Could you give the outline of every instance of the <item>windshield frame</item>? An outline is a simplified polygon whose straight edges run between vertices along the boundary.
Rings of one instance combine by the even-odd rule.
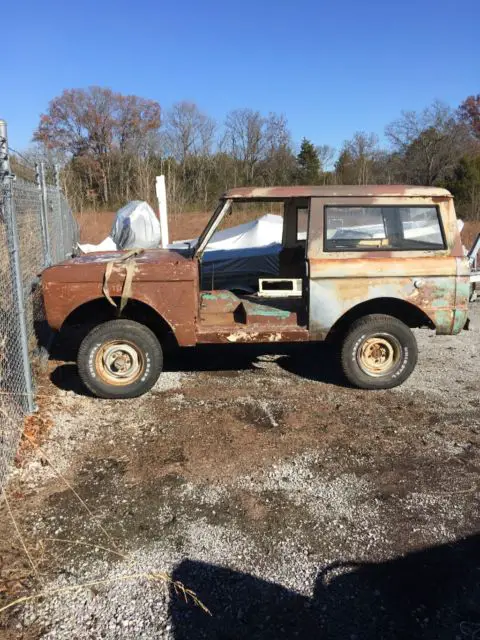
[[[199,237],[195,249],[193,256],[195,258],[201,258],[205,249],[213,235],[225,216],[228,214],[232,206],[232,199],[221,199],[207,225]]]

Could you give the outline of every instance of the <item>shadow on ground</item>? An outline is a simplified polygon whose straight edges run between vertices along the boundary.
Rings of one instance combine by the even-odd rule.
[[[338,357],[333,346],[321,343],[309,343],[297,344],[284,344],[203,345],[193,348],[185,348],[170,350],[165,355],[164,370],[172,372],[203,372],[220,373],[238,371],[254,370],[263,358],[275,357],[275,361],[281,368],[290,373],[306,379],[343,386],[347,384],[342,375],[338,362]],[[51,375],[52,382],[59,388],[85,394],[77,373],[76,365],[70,363],[76,359],[79,340],[78,331],[58,333],[52,345],[51,359],[67,363],[57,367]]]
[[[195,637],[216,640],[270,640],[295,638],[340,640],[406,639],[451,640],[455,638],[480,638],[480,536],[476,535],[453,543],[409,554],[386,562],[365,564],[343,563],[329,566],[317,576],[313,596],[309,598],[276,584],[221,567],[187,560],[178,565],[172,577],[194,591],[212,613],[211,617],[182,599],[172,591],[170,608],[175,640],[190,640]]]

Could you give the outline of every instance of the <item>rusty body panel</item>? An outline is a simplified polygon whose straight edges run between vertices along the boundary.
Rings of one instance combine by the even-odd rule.
[[[402,185],[336,185],[324,186],[300,186],[276,187],[239,187],[229,190],[223,194],[223,199],[264,199],[268,200],[277,199],[283,200],[293,198],[339,198],[346,197],[350,198],[377,197],[401,198],[406,197],[423,197],[447,199],[452,199],[450,192],[442,188]]]
[[[442,250],[325,251],[324,206],[350,203],[350,198],[332,195],[312,198],[308,250],[310,280],[309,287],[309,326],[311,339],[323,340],[335,324],[354,307],[363,303],[385,299],[406,302],[421,310],[440,334],[458,333],[464,325],[467,317],[469,281],[468,261],[464,258],[452,198],[446,190],[408,187],[405,194],[395,196],[395,207],[439,206],[446,245]],[[392,200],[384,194],[385,186],[378,189],[378,195],[361,197],[356,190],[355,206],[391,206]]]
[[[298,342],[309,341],[309,331],[303,328],[292,326],[278,327],[274,326],[266,327],[262,324],[251,324],[247,326],[240,324],[236,324],[227,328],[223,326],[204,326],[199,329],[199,342],[209,344],[220,344],[249,343]]]
[[[360,305],[377,301],[395,301],[414,311],[419,310],[428,323],[436,328],[437,333],[459,333],[467,318],[470,282],[468,260],[464,257],[452,197],[446,189],[401,185],[247,187],[232,189],[226,192],[197,246],[195,254],[186,256],[172,250],[149,250],[136,257],[129,299],[143,303],[153,310],[169,325],[181,347],[204,342],[230,343],[323,340],[342,318]],[[246,296],[240,297],[229,291],[199,291],[199,257],[233,200],[276,200],[285,202],[284,220],[292,220],[291,234],[284,234],[284,239],[292,236],[294,245],[297,239],[297,209],[308,209],[309,223],[305,251],[300,255],[296,244],[290,255],[300,256],[294,265],[303,281],[303,295],[295,302],[267,301]],[[440,217],[445,248],[402,250],[379,246],[374,250],[367,240],[360,249],[326,250],[324,223],[326,205],[356,207],[436,207]],[[42,276],[47,321],[53,329],[59,329],[73,312],[86,303],[105,299],[103,287],[106,264],[122,257],[122,251],[84,255],[46,269]],[[121,297],[126,275],[126,265],[114,264],[108,283],[109,295],[115,298]]]
[[[196,341],[196,325],[198,301],[198,263],[171,250],[147,250],[135,259],[136,266],[132,286],[131,299],[139,301],[147,305],[157,312],[170,326],[176,337],[179,344],[183,346],[194,345]],[[72,312],[82,304],[103,298],[102,288],[106,265],[110,261],[122,256],[122,252],[109,252],[107,253],[93,253],[64,262],[44,270],[42,277],[42,284],[48,323],[53,328],[58,330]],[[113,270],[109,283],[110,295],[121,296],[125,273],[125,265],[119,264]]]

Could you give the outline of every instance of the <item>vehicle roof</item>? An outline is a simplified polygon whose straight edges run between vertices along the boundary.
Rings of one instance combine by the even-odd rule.
[[[298,185],[294,186],[256,187],[239,187],[228,190],[222,196],[226,199],[270,199],[285,199],[295,197],[435,197],[452,198],[451,193],[444,188],[406,185],[353,185],[303,186]]]

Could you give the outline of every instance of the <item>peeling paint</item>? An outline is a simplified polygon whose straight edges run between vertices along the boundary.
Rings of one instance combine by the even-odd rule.
[[[300,309],[294,306],[286,308],[270,300],[268,304],[237,296],[229,291],[199,291],[199,264],[197,258],[162,249],[145,251],[135,259],[136,269],[132,284],[131,300],[142,302],[156,312],[170,327],[180,345],[193,345],[199,342],[272,342],[323,339],[342,316],[356,306],[368,301],[394,299],[419,310],[434,324],[438,333],[456,333],[463,328],[468,310],[470,287],[468,260],[463,256],[452,197],[446,189],[398,185],[339,186],[250,187],[231,189],[224,198],[241,200],[279,200],[288,203],[288,207],[301,203],[310,213],[307,249],[309,281],[306,289],[310,300]],[[445,250],[409,250],[326,252],[324,248],[324,205],[352,203],[359,205],[437,206],[441,217],[446,243]],[[47,320],[52,328],[59,329],[71,313],[83,304],[103,299],[102,286],[106,263],[122,256],[122,252],[106,252],[77,257],[45,270],[42,279]],[[114,267],[109,283],[109,291],[114,297],[121,294],[125,267]]]

